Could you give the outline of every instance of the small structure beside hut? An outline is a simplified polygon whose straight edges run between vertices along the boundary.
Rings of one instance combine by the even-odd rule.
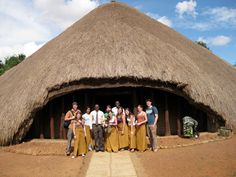
[[[121,3],[113,2],[98,7],[63,32],[21,63],[0,77],[0,123],[0,145],[7,145],[20,142],[25,138],[66,138],[62,123],[65,113],[71,106],[72,101],[78,101],[81,110],[85,111],[85,106],[92,106],[96,103],[100,104],[103,110],[107,104],[114,104],[114,100],[119,100],[123,106],[133,108],[138,104],[145,104],[145,98],[151,98],[159,110],[158,135],[170,135],[181,134],[181,118],[187,115],[196,119],[199,123],[199,131],[215,132],[221,125],[236,129],[236,70],[226,62],[172,29],[158,22],[135,9]]]

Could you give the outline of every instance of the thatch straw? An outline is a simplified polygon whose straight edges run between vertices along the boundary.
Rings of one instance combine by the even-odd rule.
[[[226,124],[236,126],[236,71],[233,67],[202,47],[194,43],[172,29],[125,5],[114,2],[99,7],[74,24],[57,37],[49,42],[40,49],[17,66],[10,70],[0,77],[0,120],[1,124],[0,131],[0,144],[4,145],[20,141],[29,128],[32,122],[32,118],[37,110],[41,108],[53,97],[64,94],[76,89],[98,87],[135,86],[149,86],[159,88],[173,92],[183,96],[193,103],[201,105],[204,109],[222,117],[226,120]]]

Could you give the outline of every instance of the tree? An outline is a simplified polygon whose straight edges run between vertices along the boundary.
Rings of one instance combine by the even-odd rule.
[[[236,68],[236,61],[235,64],[232,65]]]
[[[1,59],[0,61],[0,67],[1,69],[4,65]]]
[[[4,63],[0,60],[1,61],[0,64],[0,75],[1,75],[6,71],[22,62],[26,57],[24,54],[18,54],[20,55],[16,55],[10,56],[5,58],[5,64],[2,64]]]
[[[0,74],[1,76],[4,72],[4,65],[1,59],[0,62]]]
[[[194,42],[201,46],[209,50],[210,50],[206,43],[202,41],[196,41]]]

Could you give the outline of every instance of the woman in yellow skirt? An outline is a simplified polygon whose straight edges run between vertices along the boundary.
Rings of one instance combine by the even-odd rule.
[[[118,133],[119,147],[120,150],[123,150],[129,146],[128,131],[128,129],[125,118],[125,113],[124,115],[123,109],[124,108],[120,107],[118,108],[118,112],[116,116],[117,117],[117,121],[118,125],[117,124],[118,129]]]
[[[136,132],[135,127],[135,118],[134,114],[132,114],[129,108],[126,108],[125,111],[125,115],[128,127],[129,143],[129,149],[131,152],[135,152],[134,151],[136,148],[136,134],[135,130]]]
[[[139,152],[143,152],[147,149],[146,132],[146,128],[147,116],[145,112],[143,111],[143,107],[140,105],[138,105],[137,110],[138,111],[137,118],[136,130],[137,146],[137,150],[141,151]]]
[[[85,126],[83,127],[85,127],[86,135],[86,142],[88,146],[89,151],[92,151],[92,139],[91,135],[92,123],[92,119],[90,114],[91,110],[90,107],[87,107],[86,109],[86,113],[82,116],[85,122]]]
[[[84,157],[87,152],[86,134],[86,132],[84,128],[84,119],[82,117],[81,113],[78,113],[75,120],[72,122],[74,137],[74,152],[72,158],[74,158],[80,155]]]
[[[105,137],[106,137],[106,144],[105,142],[106,150],[109,152],[118,152],[119,147],[118,140],[117,124],[117,120],[116,115],[115,117],[113,113],[111,110],[108,112],[107,121],[107,126],[108,126]]]

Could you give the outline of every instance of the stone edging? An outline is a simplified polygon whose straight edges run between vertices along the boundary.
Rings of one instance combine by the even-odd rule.
[[[206,143],[221,141],[226,140],[232,138],[232,136],[228,136],[230,137],[221,137],[216,139],[204,140],[197,142],[195,142],[187,144],[183,144],[171,146],[162,146],[161,144],[160,149],[173,149],[178,148],[191,146],[203,144],[208,144]]]

